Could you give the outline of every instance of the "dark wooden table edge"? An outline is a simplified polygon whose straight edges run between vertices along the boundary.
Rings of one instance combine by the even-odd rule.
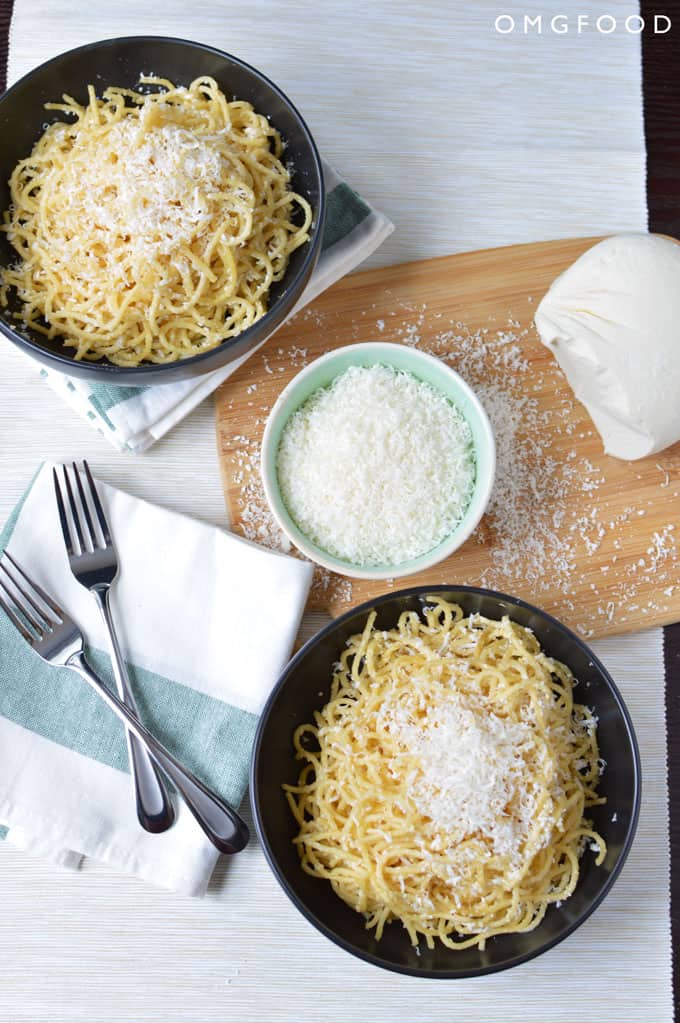
[[[5,90],[7,82],[7,69],[10,27],[13,9],[13,0],[0,0],[0,92]]]
[[[680,77],[677,72],[680,65],[680,2],[673,0],[660,6],[648,0],[641,0],[640,11],[648,27],[661,10],[674,23],[670,32],[660,35],[646,29],[640,37],[642,50],[644,120],[647,155],[647,184],[648,226],[650,231],[680,237]],[[680,623],[664,627],[665,700],[667,735],[667,764],[670,857],[671,935],[671,950],[674,1014],[676,1020],[680,1020],[680,871],[673,866],[679,862],[680,846]]]

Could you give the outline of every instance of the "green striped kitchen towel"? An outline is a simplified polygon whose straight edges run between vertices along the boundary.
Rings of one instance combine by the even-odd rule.
[[[162,436],[218,387],[249,355],[194,380],[159,386],[114,386],[73,378],[53,370],[41,369],[41,373],[52,387],[82,416],[87,419],[119,450],[142,452]],[[322,251],[313,275],[295,311],[305,305],[336,281],[355,268],[372,253],[393,230],[393,225],[383,214],[372,208],[349,187],[331,167],[324,163],[324,174],[327,192],[327,211]]]
[[[311,564],[258,547],[227,532],[194,521],[100,484],[99,488],[122,565],[112,595],[115,616],[143,719],[167,747],[234,806],[240,805],[246,789],[252,742],[260,711],[292,649],[311,580]],[[149,835],[137,822],[122,725],[84,681],[67,669],[49,667],[33,652],[0,609],[0,661],[4,669],[0,693],[0,821],[8,843],[66,866],[77,866],[84,855],[185,894],[202,895],[219,855],[181,802],[174,826],[162,835]],[[106,639],[94,599],[75,580],[69,570],[55,504],[50,464],[42,466],[0,536],[0,550],[8,548],[31,576],[58,599],[83,629],[92,661],[106,679],[111,678]]]

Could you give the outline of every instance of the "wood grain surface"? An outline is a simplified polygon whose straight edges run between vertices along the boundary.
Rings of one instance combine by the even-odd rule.
[[[590,639],[675,620],[680,616],[680,567],[676,537],[680,537],[680,446],[632,463],[605,456],[599,435],[547,349],[540,343],[532,323],[536,304],[556,275],[594,242],[594,238],[521,245],[457,255],[356,274],[340,282],[299,315],[221,387],[216,400],[218,449],[233,526],[247,537],[286,550],[287,545],[268,512],[259,480],[259,447],[267,414],[278,394],[301,368],[322,353],[346,344],[377,339],[411,345],[441,357],[473,385],[487,407],[497,439],[498,476],[489,511],[469,541],[445,561],[430,569],[396,581],[348,580],[318,569],[308,607],[336,615],[393,587],[451,582],[479,585],[521,596],[552,612]]]

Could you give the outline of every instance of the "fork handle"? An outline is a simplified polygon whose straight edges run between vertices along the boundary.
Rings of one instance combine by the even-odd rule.
[[[146,748],[158,765],[172,782],[210,841],[222,852],[232,854],[243,850],[249,839],[248,828],[237,812],[189,771],[161,744],[126,705],[113,694],[91,667],[82,652],[76,652],[66,662],[67,666],[78,672],[98,693],[126,726]]]
[[[175,812],[168,793],[156,766],[145,747],[131,732],[126,730],[128,753],[135,788],[136,810],[139,822],[146,831],[159,834],[169,829],[174,822]],[[122,701],[139,717],[139,713],[118,641],[110,603],[110,586],[103,590],[93,590],[108,632],[112,657],[112,666],[118,692]]]

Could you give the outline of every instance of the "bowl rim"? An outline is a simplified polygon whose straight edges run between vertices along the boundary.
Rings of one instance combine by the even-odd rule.
[[[73,357],[46,349],[13,329],[4,319],[0,316],[0,333],[34,357],[61,372],[73,374],[73,364],[79,367],[81,376],[103,383],[138,386],[145,386],[144,376],[150,377],[147,383],[157,385],[163,382],[152,378],[161,375],[165,367],[177,369],[178,366],[195,368],[192,375],[199,376],[218,367],[206,364],[204,371],[196,368],[213,361],[217,352],[225,351],[242,344],[250,331],[258,328],[259,333],[271,323],[275,313],[283,316],[275,330],[290,316],[300,297],[296,286],[304,287],[321,251],[327,206],[325,182],[320,154],[309,127],[297,107],[274,81],[254,66],[234,55],[211,45],[181,37],[147,34],[112,37],[93,41],[62,52],[34,67],[0,94],[0,112],[5,101],[23,86],[51,66],[56,65],[64,58],[122,44],[177,44],[209,53],[233,63],[267,85],[290,110],[298,122],[310,151],[319,187],[319,198],[308,249],[302,263],[284,293],[260,319],[233,338],[226,339],[214,348],[182,360],[166,363],[145,363],[132,367],[115,365],[106,361],[91,361],[76,363]],[[263,342],[272,336],[265,331]]]
[[[552,615],[517,597],[493,590],[473,586],[450,584],[439,584],[431,586],[415,586],[385,594],[356,606],[326,625],[303,645],[282,671],[260,714],[253,745],[249,776],[250,799],[257,836],[268,864],[280,886],[293,904],[309,923],[335,944],[352,955],[374,966],[403,975],[442,980],[465,979],[497,973],[525,963],[550,950],[563,941],[587,920],[606,898],[622,870],[635,837],[640,812],[642,776],[639,748],[633,723],[624,699],[608,670],[583,639]],[[517,955],[505,962],[462,971],[437,971],[398,965],[369,952],[359,949],[337,934],[305,905],[280,869],[270,846],[260,809],[257,774],[264,733],[270,711],[290,676],[312,647],[353,616],[367,613],[397,598],[415,596],[425,597],[451,591],[467,594],[488,596],[510,605],[528,610],[559,630],[586,655],[611,691],[628,733],[633,759],[633,805],[630,819],[617,861],[597,896],[565,930],[533,951]]]
[[[368,341],[339,347],[319,356],[298,372],[281,391],[269,412],[261,443],[260,469],[263,486],[269,508],[279,527],[298,550],[315,563],[329,570],[350,578],[376,580],[404,578],[437,565],[453,554],[469,539],[487,510],[495,480],[496,466],[496,446],[494,433],[487,413],[477,393],[459,373],[441,359],[431,354],[398,342]],[[273,447],[273,434],[282,420],[284,406],[294,389],[321,366],[352,352],[358,352],[374,349],[384,354],[384,358],[377,358],[375,364],[390,363],[389,353],[396,349],[406,354],[406,358],[436,366],[465,396],[474,410],[482,429],[488,464],[487,472],[475,500],[479,511],[460,529],[461,523],[439,544],[417,557],[394,566],[384,565],[366,568],[335,557],[313,543],[294,522],[289,514],[287,519],[281,512],[279,505],[286,511],[278,482]],[[288,413],[281,429],[301,405],[303,401]],[[479,485],[476,479],[473,498]],[[464,418],[468,419],[463,410],[459,409]],[[442,390],[445,397],[454,400]],[[271,460],[272,472],[268,464]]]

